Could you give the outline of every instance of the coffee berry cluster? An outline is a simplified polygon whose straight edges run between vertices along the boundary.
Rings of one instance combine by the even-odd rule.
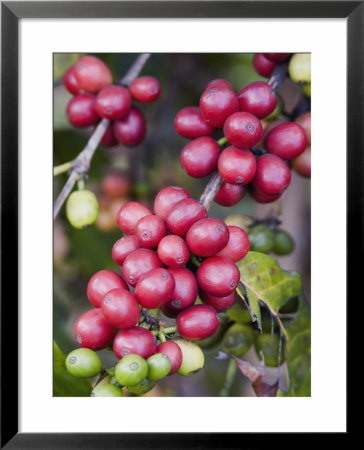
[[[149,76],[142,76],[137,78],[128,86],[113,84],[112,73],[105,63],[96,57],[88,55],[82,57],[71,67],[66,71],[63,81],[65,88],[74,96],[69,102],[66,110],[69,122],[76,127],[87,127],[96,125],[103,117],[111,121],[101,141],[104,146],[113,146],[119,143],[129,147],[134,147],[142,142],[146,134],[146,121],[143,112],[132,102],[147,103],[156,101],[161,96],[161,85],[156,78]]]

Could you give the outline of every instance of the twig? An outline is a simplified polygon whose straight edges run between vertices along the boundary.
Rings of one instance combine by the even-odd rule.
[[[276,92],[283,81],[286,77],[288,69],[288,60],[277,65],[268,81],[268,83],[272,88],[273,91]]]
[[[203,207],[207,210],[208,210],[210,206],[216,195],[216,194],[223,183],[223,179],[221,178],[219,174],[215,174],[209,182],[205,188],[200,198],[200,202]]]
[[[102,119],[91,136],[86,146],[72,163],[72,170],[68,179],[57,199],[54,206],[54,218],[56,217],[66,199],[72,190],[77,180],[83,177],[88,172],[92,158],[101,140],[109,125],[110,121],[107,119]],[[144,54],[139,55],[124,77],[120,80],[120,84],[127,86],[137,77],[150,56],[149,52]]]
[[[237,370],[237,364],[235,360],[236,359],[231,358],[229,361],[228,366],[226,372],[224,384],[220,391],[219,396],[221,397],[225,397],[229,396],[230,392],[236,376]]]

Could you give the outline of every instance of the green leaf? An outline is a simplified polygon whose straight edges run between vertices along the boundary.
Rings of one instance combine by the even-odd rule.
[[[92,388],[90,381],[88,380],[77,378],[70,374],[65,367],[65,356],[54,340],[53,351],[53,396],[58,397],[81,397],[90,396]]]
[[[275,259],[263,253],[257,252],[249,252],[245,258],[238,265],[241,275],[240,284],[237,290],[249,309],[252,319],[258,323],[258,328],[262,330],[262,323],[260,306],[264,305],[276,319],[281,329],[287,345],[287,360],[290,382],[290,388],[286,394],[280,393],[280,395],[301,396],[310,396],[310,311],[303,294],[301,276],[296,272],[283,270]],[[293,321],[286,328],[279,316],[279,311],[291,298],[299,298],[299,305]]]

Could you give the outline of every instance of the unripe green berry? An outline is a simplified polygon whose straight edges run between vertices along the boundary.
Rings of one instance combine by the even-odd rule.
[[[272,250],[274,241],[274,234],[272,230],[270,230],[268,226],[261,224],[263,225],[258,225],[252,228],[248,234],[250,245],[250,250],[267,253]]]
[[[280,339],[278,334],[264,333],[258,335],[255,341],[255,348],[258,358],[262,360],[261,351],[264,356],[264,361],[266,366],[274,367],[278,367],[279,343]],[[285,351],[284,340],[282,337],[280,365],[285,361]]]
[[[244,304],[242,299],[239,297],[237,297],[232,307],[226,311],[227,316],[235,322],[243,324],[248,324],[252,322],[252,318],[248,310]]]
[[[116,386],[112,384],[102,384],[104,385],[99,385],[94,388],[91,393],[91,397],[122,397],[122,390]]]
[[[132,386],[137,384],[141,382],[147,376],[148,370],[148,365],[145,359],[138,355],[134,354],[130,354],[125,356],[119,361],[115,367],[115,376],[118,382],[123,386]]]
[[[293,251],[294,247],[294,242],[290,235],[286,232],[282,230],[279,230],[274,233],[274,242],[272,251],[276,254],[279,255],[287,255],[291,253]]]
[[[311,98],[311,83],[307,83],[309,84],[302,85],[301,88],[305,96]]]
[[[223,342],[223,351],[233,355],[239,357],[246,353],[250,348],[254,342],[255,335],[253,329],[249,325],[245,325],[237,323],[235,323],[228,329],[224,337]]]
[[[290,60],[288,69],[289,75],[294,82],[299,83],[311,83],[311,54],[307,53],[297,53],[292,56]]]
[[[266,121],[270,121],[276,119],[282,112],[284,107],[284,103],[282,97],[278,94],[276,94],[276,97],[277,101],[275,109],[267,116],[263,119]]]
[[[75,350],[68,354],[65,361],[67,370],[73,375],[77,377],[84,378],[89,378],[95,376],[101,372],[102,368],[102,362],[98,354],[94,351],[90,349],[86,348],[80,348]]]
[[[204,363],[204,355],[201,349],[198,345],[186,340],[182,339],[178,339],[174,341],[179,345],[182,352],[182,363],[177,373],[184,376],[188,376],[192,375],[196,373],[203,367]]]
[[[147,358],[148,369],[148,373],[147,378],[153,381],[156,381],[163,378],[168,375],[171,369],[171,362],[167,355],[161,353],[157,353]]]
[[[148,379],[147,377],[138,384],[133,386],[130,386],[126,389],[130,392],[137,395],[142,395],[150,391],[156,384],[156,382]]]
[[[82,190],[78,191],[74,191],[68,198],[66,205],[66,214],[68,219],[72,226],[78,229],[82,229],[87,227],[95,222],[97,218],[99,210],[99,207],[97,199],[94,193],[90,191],[86,190]]]
[[[237,226],[241,228],[245,231],[248,232],[250,228],[254,221],[255,220],[251,217],[247,215],[241,214],[232,214],[228,216],[227,216],[224,221],[226,225],[228,225]]]

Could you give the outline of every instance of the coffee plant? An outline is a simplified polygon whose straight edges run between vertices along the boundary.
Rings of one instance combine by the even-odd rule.
[[[55,184],[55,267],[60,273],[55,282],[55,308],[55,335],[64,336],[68,323],[72,326],[72,344],[64,338],[62,347],[71,349],[66,356],[54,342],[54,396],[119,397],[145,395],[177,395],[162,389],[166,380],[173,375],[175,385],[184,384],[182,396],[196,395],[195,376],[206,384],[211,371],[226,370],[214,395],[232,396],[234,380],[248,380],[251,396],[310,396],[310,309],[304,295],[301,274],[281,267],[281,258],[294,254],[297,245],[282,220],[283,198],[290,189],[293,175],[309,179],[311,174],[310,54],[260,53],[240,56],[252,79],[236,90],[229,78],[210,77],[199,92],[199,100],[191,105],[188,94],[174,107],[178,91],[183,91],[188,55],[175,56],[170,83],[164,55],[141,54],[132,62],[123,78],[114,77],[126,55],[114,55],[117,67],[109,68],[107,55],[70,55],[62,74],[63,85],[54,88],[71,94],[64,109],[68,122],[87,143],[77,157],[54,166],[54,175],[65,184]],[[88,281],[75,274],[75,267],[59,264],[57,243],[73,235],[71,252],[77,253],[95,247],[94,264],[87,267]],[[179,164],[182,169],[171,169],[165,156],[166,139],[175,133],[180,137]],[[158,110],[165,108],[168,115],[174,106],[173,126],[162,139],[158,133]],[[62,277],[71,279],[85,298],[82,307],[73,304]],[[247,214],[241,206],[245,203],[271,207],[265,215]],[[55,127],[55,152],[59,158],[63,144]],[[200,196],[191,195],[200,178],[204,187]],[[102,175],[94,176],[91,164],[102,167]],[[156,71],[147,72],[154,57],[158,60]],[[237,64],[238,54],[223,61]],[[150,179],[145,176],[146,166],[152,167]],[[112,236],[105,245],[102,235]],[[217,206],[219,217],[210,212]],[[100,257],[107,250],[107,261]],[[141,150],[143,144],[151,154]],[[59,226],[59,215],[65,225]]]

